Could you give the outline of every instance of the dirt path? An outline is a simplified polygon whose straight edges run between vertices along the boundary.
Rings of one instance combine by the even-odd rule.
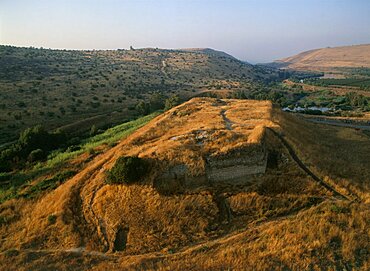
[[[94,189],[88,204],[87,209],[92,215],[96,222],[96,226],[99,233],[100,232],[105,242],[106,250],[110,249],[109,248],[109,238],[108,238],[106,222],[95,213],[93,206],[94,201],[97,193],[104,185],[104,184],[99,186]]]
[[[167,65],[166,61],[165,60],[161,60],[161,62],[160,69],[162,73],[163,73],[166,78],[168,78],[168,75],[166,71]]]
[[[338,120],[331,119],[327,119],[311,118],[305,117],[304,119],[310,122],[322,124],[324,124],[336,126],[351,128],[370,131],[370,125],[369,125],[361,124],[363,125],[352,123],[348,123]]]
[[[274,135],[276,135],[287,149],[290,155],[297,164],[302,169],[318,183],[322,186],[328,190],[333,193],[334,196],[340,199],[345,200],[351,200],[336,190],[328,184],[325,182],[319,177],[312,172],[303,162],[297,155],[291,145],[287,142],[285,138],[277,132],[271,128],[267,127],[270,131],[272,131]]]
[[[225,123],[225,128],[228,130],[232,130],[232,128],[233,122],[231,120],[227,118],[225,114],[226,110],[221,110],[221,112],[220,113]]]

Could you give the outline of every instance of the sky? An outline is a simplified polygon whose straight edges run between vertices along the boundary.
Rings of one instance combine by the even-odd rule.
[[[163,48],[211,48],[224,51],[240,59],[254,63],[269,62],[307,50],[318,48],[370,43],[370,0],[0,0],[0,44],[52,48],[79,49],[105,49],[154,47]]]

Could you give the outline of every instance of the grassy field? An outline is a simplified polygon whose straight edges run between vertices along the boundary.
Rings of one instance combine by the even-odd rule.
[[[368,181],[370,178],[370,171],[367,166],[368,154],[368,150],[370,147],[370,141],[368,136],[364,131],[327,125],[309,123],[299,119],[287,113],[278,113],[274,115],[282,130],[300,156],[318,172],[318,174],[326,178],[328,182],[332,183],[340,189],[348,192],[346,193],[353,193],[359,197],[365,202],[370,202],[369,194],[370,188]],[[275,110],[279,112],[279,108]]]
[[[54,189],[68,178],[72,176],[87,162],[91,160],[94,156],[110,148],[158,115],[160,113],[156,112],[146,116],[142,117],[132,121],[115,126],[102,133],[85,139],[78,145],[74,146],[74,149],[60,150],[56,150],[50,154],[45,162],[40,162],[30,168],[8,173],[0,173],[0,203],[13,198],[21,197],[32,198],[37,196],[46,190]]]
[[[294,106],[308,107],[313,106],[330,108],[337,111],[334,115],[344,116],[351,115],[362,115],[365,113],[370,111],[370,92],[354,87],[342,87],[334,85],[328,85],[322,86],[315,83],[322,80],[343,80],[341,79],[314,79],[312,80],[305,80],[303,83],[298,80],[285,80],[280,86],[287,94],[288,97],[295,94],[296,95],[281,106],[285,107],[287,106],[296,107]],[[333,114],[333,112],[329,112],[328,114]]]
[[[310,81],[308,82],[310,83],[319,86],[344,86],[357,87],[362,90],[370,90],[370,78],[346,78],[344,79],[321,79]]]
[[[102,51],[72,51],[0,46],[0,144],[13,140],[22,129],[43,123],[49,131],[59,127],[68,135],[58,146],[43,149],[46,159],[33,160],[30,154],[40,146],[23,144],[28,137],[22,137],[8,149],[18,149],[8,171],[0,174],[0,261],[7,266],[20,266],[24,268],[120,270],[243,270],[247,266],[255,270],[369,270],[369,184],[370,174],[368,166],[369,135],[359,130],[309,123],[274,106],[330,107],[346,114],[365,115],[370,109],[369,91],[359,81],[367,83],[368,69],[341,67],[352,78],[342,79],[323,79],[301,82],[297,78],[279,83],[288,73],[244,63],[224,53],[208,49],[175,50],[141,49]],[[129,185],[107,183],[107,175],[121,156],[137,156],[146,163],[147,169],[136,182]],[[187,100],[196,95],[237,99],[195,98],[171,109],[180,99]]]

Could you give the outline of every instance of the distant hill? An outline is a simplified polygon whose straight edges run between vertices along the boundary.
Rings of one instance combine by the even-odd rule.
[[[311,50],[303,52],[299,54],[275,61],[269,65],[277,68],[302,70],[309,71],[327,71],[340,68],[350,68],[361,67],[370,68],[370,44],[365,44],[363,45],[359,45],[336,47],[330,48],[332,47]]]
[[[185,51],[197,52],[206,54],[212,56],[214,56],[223,57],[237,59],[231,55],[224,52],[209,48],[188,48],[186,49],[182,49]]]
[[[175,50],[150,48],[125,50],[94,50],[90,51],[41,49],[35,48],[24,48],[9,46],[0,46],[0,144],[15,139],[21,130],[43,122],[47,129],[51,129],[75,123],[71,130],[77,131],[89,129],[93,125],[101,127],[121,122],[131,118],[137,114],[135,107],[140,101],[149,102],[154,93],[160,93],[165,98],[175,94],[186,99],[206,90],[228,90],[232,91],[247,90],[256,83],[269,79],[275,73],[242,62],[223,52],[208,49],[187,49]]]

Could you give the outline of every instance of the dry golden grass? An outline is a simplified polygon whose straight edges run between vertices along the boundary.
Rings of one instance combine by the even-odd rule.
[[[341,67],[370,67],[370,44],[365,44],[363,45],[348,46],[329,48],[325,48],[308,51],[277,61],[278,62],[288,63],[289,64],[286,68],[302,70],[325,71],[329,71],[334,68]]]
[[[340,203],[332,203],[328,202],[311,209],[284,219],[275,219],[263,224],[248,228],[240,234],[225,237],[177,254],[160,257],[148,256],[138,260],[133,265],[128,265],[129,259],[121,258],[121,266],[132,267],[128,270],[367,270],[370,266],[369,257],[369,233],[367,220],[370,210],[358,204]]]
[[[233,149],[242,147],[252,143],[259,144],[263,133],[263,126],[271,125],[270,117],[270,113],[272,106],[270,102],[265,101],[259,102],[254,101],[230,100],[226,101],[203,98],[196,98],[171,110],[158,118],[137,133],[133,134],[130,138],[135,138],[129,144],[125,144],[125,150],[131,155],[141,154],[139,156],[162,160],[174,164],[185,163],[192,171],[195,176],[204,173],[204,162],[201,158],[206,154],[212,154],[214,155],[226,153]],[[223,115],[228,119],[224,120]]]
[[[337,187],[337,189],[355,197],[359,197],[366,202],[369,202],[370,198],[369,192],[370,188],[369,184],[370,176],[369,158],[370,142],[369,137],[361,131],[353,129],[320,124],[311,123],[298,118],[288,113],[281,112],[279,109],[274,109],[274,121],[279,124],[288,141],[292,144],[295,150],[304,161],[308,165],[328,182]]]
[[[33,252],[12,250],[0,255],[0,259],[3,264],[1,270],[29,270],[36,267],[47,269],[68,270],[72,268],[80,270],[334,270],[368,270],[370,266],[369,257],[369,230],[368,225],[369,209],[365,206],[357,203],[339,202],[326,202],[310,209],[287,217],[274,219],[258,224],[251,224],[243,231],[239,233],[222,237],[213,241],[186,248],[173,254],[168,251],[134,256],[124,256],[115,254],[97,255],[86,253],[74,253],[63,251],[48,251]]]
[[[319,115],[315,115],[314,118],[324,119],[343,120],[347,120],[354,121],[354,123],[359,122],[359,123],[363,122],[370,121],[370,112],[363,112],[363,115],[359,116],[353,116],[349,117],[341,116],[331,116]],[[314,116],[310,115],[302,115],[299,117],[304,117],[311,118]]]
[[[115,147],[93,160],[87,167],[66,183],[37,202],[28,204],[33,205],[29,213],[24,212],[20,215],[22,219],[12,224],[6,231],[14,232],[13,238],[5,241],[2,247],[32,247],[55,248],[76,247],[87,244],[86,238],[90,238],[98,225],[95,212],[102,216],[109,216],[114,222],[112,228],[113,233],[115,225],[120,223],[120,216],[124,213],[122,208],[117,209],[118,213],[113,212],[103,213],[109,205],[125,206],[127,215],[130,211],[134,220],[137,214],[146,215],[145,225],[151,221],[161,221],[158,215],[163,212],[163,220],[171,221],[171,217],[175,216],[184,219],[181,223],[177,221],[174,226],[183,228],[174,233],[170,226],[161,229],[161,234],[170,235],[166,231],[172,232],[175,240],[180,247],[183,238],[189,242],[198,238],[190,235],[202,236],[206,226],[216,219],[214,215],[205,220],[203,212],[200,216],[181,207],[186,201],[184,196],[176,199],[161,198],[159,213],[139,212],[139,204],[136,210],[126,204],[133,202],[146,202],[141,199],[141,191],[147,191],[147,197],[156,207],[155,198],[160,196],[153,188],[142,186],[121,187],[120,189],[128,189],[134,197],[127,202],[121,202],[122,198],[116,197],[117,202],[112,200],[106,201],[107,197],[117,196],[116,186],[105,186],[105,172],[112,167],[115,161],[122,155],[135,155],[152,160],[155,166],[146,181],[148,185],[152,183],[154,177],[168,166],[176,164],[186,164],[194,176],[204,174],[205,163],[203,155],[222,154],[234,149],[246,146],[252,142],[258,144],[264,129],[259,126],[270,123],[271,102],[263,102],[232,100],[226,101],[203,98],[197,98],[177,107],[158,117],[121,142]],[[145,250],[142,242],[149,242],[151,250],[163,246],[162,241],[172,244],[168,239],[162,239],[157,237],[158,243],[153,242],[150,235],[136,238],[135,231],[145,233],[142,228],[129,230],[134,241],[132,251]],[[192,195],[190,202],[196,200],[199,207],[207,210],[211,214],[215,214],[207,198],[204,203],[197,199],[198,195]],[[108,245],[98,237],[91,241],[97,249],[106,249]],[[190,226],[189,230],[183,229],[189,221],[202,226],[196,231]],[[58,218],[55,224],[49,226],[48,215],[54,215]],[[174,213],[164,213],[163,210],[173,210]],[[228,123],[224,120],[222,114],[229,118]],[[97,208],[105,202],[104,208]],[[191,220],[186,214],[191,213]],[[229,110],[232,108],[240,108],[237,110]],[[140,225],[136,219],[135,225]],[[21,226],[24,230],[18,231]],[[136,245],[136,241],[141,243]]]
[[[99,155],[74,177],[55,190],[36,201],[21,199],[8,201],[0,206],[0,215],[10,219],[9,223],[0,226],[0,260],[4,265],[0,270],[12,270],[48,269],[67,270],[71,268],[82,270],[345,270],[366,270],[370,267],[369,258],[369,191],[368,182],[370,175],[368,163],[369,138],[361,132],[345,128],[327,126],[309,123],[273,107],[270,102],[198,98],[181,105],[159,116],[111,149]],[[206,155],[224,155],[233,150],[261,144],[278,157],[276,165],[269,165],[265,174],[254,178],[252,185],[211,187],[168,196],[159,193],[152,185],[156,176],[173,164],[187,164],[194,176],[204,173]],[[121,155],[138,155],[149,160],[153,166],[151,172],[140,185],[105,185],[105,173]],[[270,127],[282,133],[306,165],[338,190],[352,198],[356,197],[363,202],[353,202],[335,199],[332,194],[315,182],[296,164],[278,138],[263,127]],[[125,251],[112,253],[116,234],[119,228],[128,230]],[[72,252],[68,249],[80,247],[88,250]],[[54,224],[48,218],[51,214],[57,218]]]

